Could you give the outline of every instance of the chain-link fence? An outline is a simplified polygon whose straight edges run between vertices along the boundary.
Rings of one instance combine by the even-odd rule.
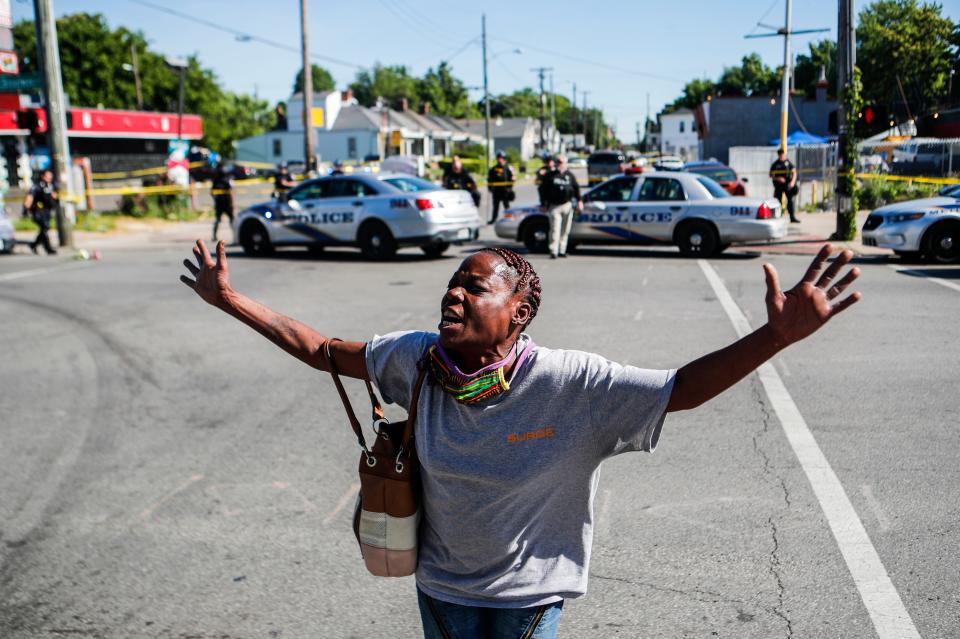
[[[892,140],[860,143],[856,170],[861,177],[866,197],[861,199],[861,205],[865,208],[915,196],[922,197],[937,191],[943,180],[955,179],[960,183],[960,138],[946,139],[913,138],[906,140]],[[798,186],[797,207],[809,209],[832,210],[837,174],[837,143],[796,146],[788,149],[788,158],[798,170]],[[769,174],[770,166],[776,159],[776,147],[732,147],[729,151],[730,166],[743,178],[747,178],[747,193],[751,196],[767,198],[773,197],[774,190]],[[894,180],[897,184],[885,184]]]

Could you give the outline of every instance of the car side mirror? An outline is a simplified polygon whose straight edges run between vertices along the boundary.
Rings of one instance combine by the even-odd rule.
[[[745,183],[749,182],[749,178],[745,177],[741,177],[741,180]]]
[[[286,201],[286,203],[289,207],[290,208],[297,211],[301,210],[301,207],[300,202],[294,199],[290,199]]]

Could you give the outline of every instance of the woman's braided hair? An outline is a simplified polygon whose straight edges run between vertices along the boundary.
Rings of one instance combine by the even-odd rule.
[[[533,320],[537,313],[541,302],[541,286],[540,279],[530,263],[521,255],[511,250],[498,247],[481,248],[481,252],[491,252],[499,256],[516,274],[516,281],[514,292],[524,292],[526,301],[531,305],[531,313],[527,325]]]

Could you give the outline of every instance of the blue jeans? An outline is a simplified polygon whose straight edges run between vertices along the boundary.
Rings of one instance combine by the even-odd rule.
[[[430,597],[418,589],[418,600],[425,639],[555,639],[564,601],[529,608],[495,608],[468,606],[444,602]]]

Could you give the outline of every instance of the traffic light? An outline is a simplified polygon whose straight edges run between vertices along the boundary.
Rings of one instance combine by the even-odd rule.
[[[858,137],[868,137],[881,131],[887,127],[887,110],[883,107],[873,102],[863,106],[857,117],[855,131]]]

